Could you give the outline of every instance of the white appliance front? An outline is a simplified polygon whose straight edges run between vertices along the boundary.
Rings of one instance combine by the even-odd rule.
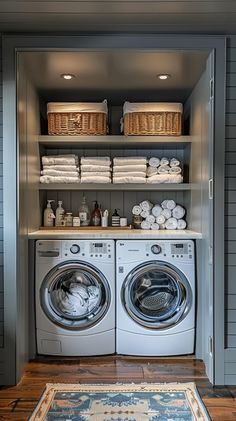
[[[81,356],[111,354],[115,352],[115,245],[113,240],[38,240],[36,244],[35,306],[36,310],[36,330],[37,352],[44,355]]]
[[[135,240],[117,241],[116,254],[116,262],[117,292],[116,297],[117,319],[117,354],[148,356],[161,356],[190,354],[194,353],[195,323],[195,281],[194,242],[189,240],[149,240]]]

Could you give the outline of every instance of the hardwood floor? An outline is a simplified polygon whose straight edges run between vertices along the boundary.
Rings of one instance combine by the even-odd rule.
[[[115,356],[110,357],[88,358],[59,360],[53,359],[43,359],[31,362],[27,365],[24,376],[19,384],[15,387],[2,388],[0,391],[0,420],[9,421],[7,420],[23,421],[28,419],[43,392],[46,383],[109,383],[122,382],[126,383],[131,382],[139,383],[144,382],[195,382],[199,392],[206,406],[213,421],[231,421],[236,420],[236,387],[212,387],[205,374],[203,363],[190,357],[180,358],[138,358]]]

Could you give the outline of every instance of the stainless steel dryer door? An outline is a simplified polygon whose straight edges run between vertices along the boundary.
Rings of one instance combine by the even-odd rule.
[[[193,298],[190,285],[184,274],[179,270],[173,266],[164,262],[154,261],[142,264],[133,269],[127,276],[123,284],[121,292],[121,298],[123,305],[130,317],[140,325],[147,328],[154,329],[166,329],[174,326],[186,317],[191,307]]]
[[[46,275],[40,289],[40,300],[41,306],[44,312],[49,319],[56,324],[64,328],[77,330],[80,329],[85,329],[94,325],[105,316],[111,301],[111,296],[109,284],[103,274],[95,267],[87,263],[75,261],[70,261],[57,266]]]

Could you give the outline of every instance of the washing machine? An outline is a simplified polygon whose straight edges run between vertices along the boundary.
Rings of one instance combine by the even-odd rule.
[[[117,299],[116,303],[117,313],[117,354],[148,356],[165,356],[189,354],[194,353],[195,323],[195,269],[194,242],[190,240],[140,240],[134,241],[117,241],[116,256]]]
[[[110,354],[115,353],[115,245],[113,240],[41,240],[36,242],[35,304],[36,312],[36,337],[38,354],[64,356],[84,356]]]

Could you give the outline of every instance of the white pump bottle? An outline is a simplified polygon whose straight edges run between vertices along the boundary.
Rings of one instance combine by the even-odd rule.
[[[58,206],[56,210],[56,213],[55,226],[62,226],[62,221],[64,217],[65,211],[63,207],[62,206],[62,201],[58,201]]]
[[[54,223],[55,216],[51,206],[51,203],[55,201],[53,200],[48,200],[47,206],[44,211],[44,226],[47,227],[51,227],[55,224]]]

